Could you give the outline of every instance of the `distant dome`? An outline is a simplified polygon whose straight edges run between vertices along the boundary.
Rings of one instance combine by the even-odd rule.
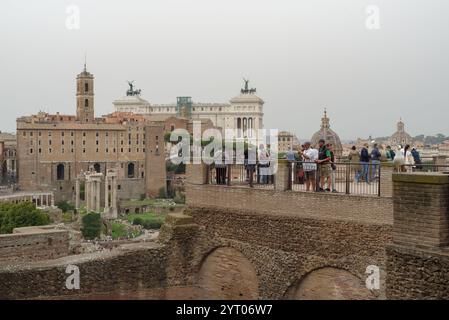
[[[412,137],[406,132],[405,131],[405,126],[401,119],[397,124],[397,131],[390,137],[389,142],[392,145],[399,145],[399,144],[403,146],[407,144],[411,144],[413,141]]]
[[[327,116],[327,112],[324,110],[324,118],[323,116],[320,130],[313,134],[311,141],[312,146],[317,147],[320,139],[324,139],[326,143],[331,143],[333,146],[335,156],[341,157],[343,149],[340,138],[339,138],[338,134],[333,131],[330,127],[330,120]]]

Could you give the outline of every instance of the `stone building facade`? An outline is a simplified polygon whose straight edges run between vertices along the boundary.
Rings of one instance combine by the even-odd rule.
[[[94,117],[94,76],[85,69],[76,77],[76,115],[52,115],[41,112],[35,115],[21,117],[17,119],[17,148],[19,187],[23,190],[32,190],[53,191],[57,200],[75,200],[75,180],[82,172],[95,171],[105,176],[108,169],[117,168],[118,197],[122,199],[139,198],[144,195],[155,197],[166,184],[164,144],[164,126],[160,123],[155,123],[142,116],[129,113],[115,113],[98,118]]]
[[[191,97],[178,97],[176,103],[168,104],[152,104],[140,97],[140,90],[136,91],[128,90],[127,95],[113,102],[115,110],[119,112],[130,112],[149,116],[155,121],[163,121],[171,117],[179,117],[196,120],[210,120],[214,126],[223,129],[237,129],[239,137],[251,137],[251,129],[256,130],[263,128],[263,109],[264,101],[256,95],[256,90],[248,88],[247,82],[239,95],[231,99],[229,103],[201,103],[193,102]]]
[[[0,185],[10,185],[16,183],[17,173],[17,169],[16,146],[16,136],[10,133],[0,132]]]

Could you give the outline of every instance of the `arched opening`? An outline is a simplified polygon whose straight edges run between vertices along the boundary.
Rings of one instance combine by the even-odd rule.
[[[201,266],[198,276],[198,280],[200,299],[244,299],[253,300],[259,298],[258,279],[254,268],[249,260],[241,252],[229,247],[222,247],[215,250],[206,257]]]
[[[128,178],[134,178],[135,174],[135,168],[134,163],[129,163],[128,166],[127,174]]]
[[[98,173],[100,173],[101,169],[101,165],[99,163],[95,163],[93,167],[94,167],[94,170]]]
[[[85,99],[85,106],[86,108],[89,107],[89,100],[87,99]]]
[[[89,91],[89,86],[87,82],[86,81],[84,91],[87,92]]]
[[[365,283],[354,275],[347,271],[342,269],[331,267],[324,267],[313,271],[304,276],[297,284],[288,289],[286,296],[290,299],[307,300],[366,300],[375,299],[375,297],[371,291],[367,289]]]
[[[65,168],[66,167],[62,164],[58,164],[57,167],[57,180],[64,180]]]

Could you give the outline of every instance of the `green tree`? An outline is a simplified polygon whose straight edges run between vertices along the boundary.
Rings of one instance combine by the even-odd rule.
[[[35,226],[46,225],[52,222],[48,214],[36,208],[35,204],[28,202],[23,202],[18,204],[12,203],[0,203],[0,233],[12,233],[14,228],[31,226]]]
[[[99,238],[101,233],[102,225],[101,215],[98,213],[89,213],[82,217],[82,225],[83,225],[81,229],[82,234],[85,239],[92,239]]]

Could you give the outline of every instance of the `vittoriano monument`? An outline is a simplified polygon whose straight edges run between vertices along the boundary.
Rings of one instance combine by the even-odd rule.
[[[253,88],[249,89],[249,80],[248,80],[244,78],[243,78],[245,85],[245,87],[241,89],[241,93],[244,94],[252,94],[256,93],[256,88]]]
[[[129,86],[129,90],[127,90],[127,96],[133,96],[140,95],[141,91],[141,89],[135,90],[134,89],[134,84],[133,86],[134,81],[127,81],[127,82]]]

